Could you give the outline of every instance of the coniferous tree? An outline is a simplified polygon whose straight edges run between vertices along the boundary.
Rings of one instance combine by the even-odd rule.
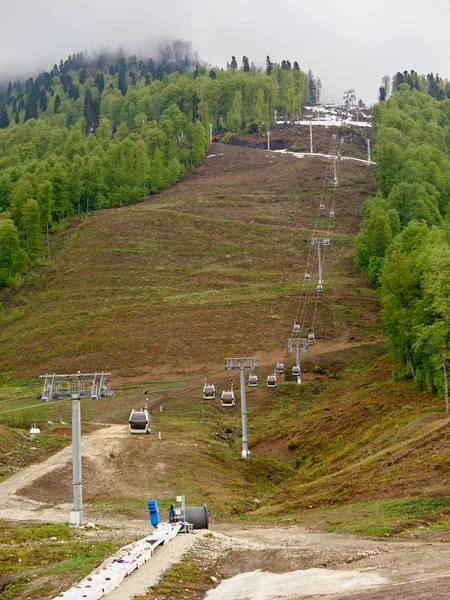
[[[28,92],[27,99],[25,105],[25,121],[32,119],[37,119],[38,115],[38,107],[39,93],[34,85]]]
[[[45,112],[47,109],[47,95],[44,89],[41,89],[39,96],[39,106],[40,110]]]
[[[61,103],[61,100],[58,94],[56,94],[54,104],[54,112],[56,115],[59,111]]]
[[[105,86],[105,82],[103,72],[102,74],[101,72],[96,75],[94,83],[95,87],[99,90],[99,94],[101,95],[103,91]]]
[[[6,107],[5,105],[0,103],[0,129],[6,129],[9,125],[9,120],[7,112]]]
[[[404,77],[402,73],[401,72],[397,72],[393,79],[392,86],[392,90],[394,91],[398,91],[401,84],[404,83]]]
[[[237,61],[235,57],[236,56],[232,56],[230,68],[231,68],[232,71],[237,70],[238,66]]]
[[[267,55],[266,60],[266,74],[269,75],[272,73],[273,65],[273,64],[270,59],[270,57],[271,56]]]
[[[92,125],[92,93],[89,87],[86,91],[84,101],[84,117],[86,121],[86,132],[90,132]]]
[[[126,81],[126,75],[124,71],[119,71],[118,84],[119,89],[121,92],[123,96],[125,96],[127,92],[128,87]]]
[[[245,72],[249,72],[250,70],[249,60],[248,57],[244,56],[242,60],[243,66],[243,71]]]

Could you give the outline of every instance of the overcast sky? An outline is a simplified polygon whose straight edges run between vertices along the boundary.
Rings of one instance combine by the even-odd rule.
[[[449,0],[241,0],[110,0],[22,0],[18,3],[7,0],[0,0],[0,75],[16,75],[19,64],[26,74],[34,74],[35,70],[49,70],[53,64],[75,52],[108,46],[112,49],[120,46],[133,51],[140,45],[149,45],[154,39],[175,38],[191,41],[202,59],[223,68],[233,54],[240,61],[244,54],[257,65],[264,65],[267,53],[273,62],[280,62],[284,58],[298,61],[302,69],[311,69],[323,82],[323,100],[342,100],[343,89],[355,88],[357,97],[368,103],[375,102],[380,80],[385,73],[391,75],[398,70],[413,69],[420,73],[437,72],[443,77],[450,77],[448,42]]]

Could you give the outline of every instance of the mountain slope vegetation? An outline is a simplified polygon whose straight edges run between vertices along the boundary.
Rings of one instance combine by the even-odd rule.
[[[18,318],[1,331],[0,362],[4,373],[28,376],[55,370],[77,369],[112,370],[123,375],[137,375],[156,370],[184,372],[220,364],[227,354],[285,347],[297,309],[304,266],[316,217],[317,199],[322,190],[325,165],[320,158],[300,159],[287,155],[218,144],[206,162],[184,181],[138,205],[97,212],[72,223],[72,227],[52,238],[52,266],[37,269],[20,291],[4,293],[4,303]],[[325,268],[329,296],[319,303],[318,336],[325,339],[369,339],[377,334],[377,298],[353,265],[353,244],[357,231],[359,209],[367,194],[375,191],[368,166],[347,161],[342,169],[337,218],[331,232],[333,252],[329,252]]]
[[[44,247],[49,259],[48,233],[62,227],[68,218],[95,210],[126,205],[169,187],[202,161],[208,148],[210,132],[219,130],[233,132],[266,130],[273,124],[275,111],[281,109],[292,118],[299,113],[302,103],[317,95],[314,76],[301,71],[298,64],[283,60],[281,65],[269,61],[266,69],[251,68],[246,57],[239,69],[235,58],[228,70],[201,66],[176,46],[168,57],[159,61],[100,55],[93,61],[79,53],[33,79],[8,85],[0,97],[0,286],[9,285],[27,269],[40,261]]]
[[[374,121],[377,195],[366,202],[363,208],[364,221],[357,242],[357,264],[367,271],[373,284],[379,286],[383,312],[384,329],[392,352],[401,363],[403,376],[413,378],[422,387],[445,395],[447,412],[449,410],[448,389],[448,370],[450,330],[449,309],[450,287],[449,211],[450,187],[449,99],[438,101],[426,93],[401,84],[399,91],[373,109]]]
[[[325,291],[319,302],[316,329],[317,342],[303,357],[303,386],[285,377],[276,390],[267,390],[263,381],[279,357],[290,367],[294,359],[285,354],[286,338],[290,335],[327,160],[215,143],[204,163],[179,183],[141,203],[85,215],[51,238],[52,266],[40,267],[22,288],[4,291],[4,303],[19,314],[0,333],[2,372],[10,378],[57,370],[112,370],[118,382],[114,398],[82,402],[83,421],[125,423],[131,408],[141,401],[140,383],[153,382],[156,394],[151,401],[154,429],[163,431],[167,442],[129,438],[107,447],[99,464],[87,459],[85,490],[87,511],[141,516],[144,499],[156,494],[165,508],[181,487],[193,503],[207,501],[215,518],[233,515],[251,519],[294,518],[331,528],[368,533],[393,533],[417,526],[423,518],[444,528],[448,518],[448,418],[441,413],[441,398],[419,390],[411,379],[395,380],[380,329],[378,296],[353,262],[360,207],[375,191],[370,168],[361,162],[341,161],[335,220],[330,235],[332,244],[325,263]],[[222,371],[226,355],[258,354],[261,386],[248,392],[250,461],[240,459],[240,411],[222,409],[218,402],[202,402],[201,391],[205,369],[220,391],[229,386],[229,374]],[[21,400],[25,413],[5,413],[21,404],[4,402],[1,422],[25,426],[28,418],[40,423],[70,420],[70,403],[54,402],[33,409],[36,399]],[[25,496],[42,503],[71,501],[70,467],[63,467],[21,491]],[[138,389],[119,389],[127,375]],[[179,387],[176,396],[168,389],[174,384]],[[145,463],[145,477],[136,477]]]

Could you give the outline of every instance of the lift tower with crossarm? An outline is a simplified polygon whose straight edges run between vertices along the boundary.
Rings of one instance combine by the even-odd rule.
[[[225,370],[240,370],[240,386],[241,404],[242,426],[242,458],[250,458],[250,453],[248,447],[247,424],[246,398],[245,387],[245,377],[244,370],[249,369],[253,370],[257,368],[257,357],[244,357],[242,358],[229,358],[225,359],[227,364],[226,365]]]

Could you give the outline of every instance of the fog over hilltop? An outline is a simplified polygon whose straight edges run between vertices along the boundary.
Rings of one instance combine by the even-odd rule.
[[[0,3],[0,78],[34,75],[41,70],[48,70],[63,57],[85,50],[122,47],[125,53],[155,54],[162,39],[187,39],[205,62],[225,68],[232,54],[240,61],[244,54],[257,65],[264,65],[267,54],[276,62],[286,59],[297,60],[303,69],[311,68],[323,83],[323,99],[339,101],[345,88],[354,87],[358,98],[370,103],[375,101],[381,76],[401,70],[414,69],[419,72],[437,71],[443,78],[449,76],[446,58],[446,23],[450,13],[450,6],[446,0],[430,0],[425,7],[420,0],[373,1],[361,0],[281,0],[275,3],[264,0],[229,0],[222,4],[205,0],[193,0],[189,3],[173,0],[158,3],[154,0],[80,0],[75,4],[66,0],[23,0],[19,7],[4,0]]]

